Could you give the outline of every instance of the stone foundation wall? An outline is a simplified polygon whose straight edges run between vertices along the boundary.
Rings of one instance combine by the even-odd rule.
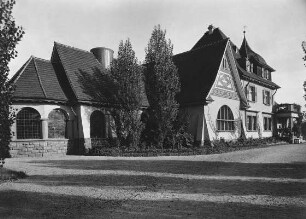
[[[65,155],[67,154],[67,150],[72,147],[73,143],[71,140],[65,139],[60,139],[52,140],[48,139],[50,140],[24,140],[12,141],[10,144],[10,151],[11,157],[41,157],[52,156]]]

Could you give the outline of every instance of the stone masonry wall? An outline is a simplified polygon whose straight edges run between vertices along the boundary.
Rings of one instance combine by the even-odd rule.
[[[11,157],[40,157],[51,156],[66,155],[67,153],[67,149],[71,146],[69,145],[73,143],[70,140],[66,139],[58,139],[54,140],[24,140],[12,141],[10,144],[10,151]]]

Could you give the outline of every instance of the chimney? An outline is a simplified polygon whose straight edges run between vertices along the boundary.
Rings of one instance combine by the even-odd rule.
[[[90,52],[93,53],[97,60],[102,64],[103,68],[109,68],[111,63],[113,59],[113,55],[114,51],[108,48],[102,47],[98,47],[91,49]]]
[[[208,33],[211,34],[213,33],[214,27],[212,24],[208,26]]]

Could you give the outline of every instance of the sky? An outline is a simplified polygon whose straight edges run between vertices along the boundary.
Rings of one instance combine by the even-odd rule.
[[[245,26],[247,40],[251,48],[263,57],[269,65],[273,67],[276,71],[272,73],[272,80],[281,87],[275,95],[277,103],[296,103],[302,105],[306,104],[303,94],[303,83],[306,79],[306,70],[302,58],[304,54],[301,46],[302,41],[306,41],[306,0],[188,0],[87,0],[17,0],[13,12],[16,23],[24,28],[26,34],[17,46],[18,57],[10,62],[10,76],[14,75],[21,66],[28,60],[31,55],[45,59],[50,59],[54,41],[81,49],[88,50],[95,47],[104,47],[111,48],[117,54],[120,40],[130,39],[139,61],[144,61],[145,51],[154,26],[160,24],[167,32],[166,37],[171,39],[174,47],[173,52],[176,54],[190,50],[206,31],[210,24],[221,29],[231,40],[235,44],[240,48],[243,38],[243,31]]]

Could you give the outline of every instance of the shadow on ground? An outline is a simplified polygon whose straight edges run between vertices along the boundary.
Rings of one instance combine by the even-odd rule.
[[[285,206],[287,207],[280,207],[253,205],[249,204],[197,202],[182,201],[178,200],[164,201],[106,200],[88,198],[66,195],[58,195],[28,192],[8,191],[0,191],[0,214],[2,218],[179,218],[269,218],[304,218],[306,212],[304,208]]]
[[[131,175],[115,175],[107,174],[105,175],[53,175],[49,176],[41,175],[37,175],[31,176],[28,180],[34,184],[48,186],[73,186],[80,187],[82,186],[98,188],[99,189],[112,187],[116,189],[120,189],[147,192],[164,192],[162,191],[173,192],[183,194],[196,194],[207,193],[219,195],[225,194],[238,195],[263,195],[296,197],[306,195],[306,183],[300,182],[269,182],[252,180],[248,181],[235,180],[195,179],[153,176],[145,175],[141,176]]]
[[[179,174],[210,175],[233,176],[267,177],[276,178],[284,178],[301,179],[306,178],[306,163],[246,163],[224,162],[193,161],[162,160],[107,160],[36,160],[31,163],[41,164],[44,166],[54,167],[63,169],[88,170],[119,170],[128,171],[151,172],[155,172]]]

